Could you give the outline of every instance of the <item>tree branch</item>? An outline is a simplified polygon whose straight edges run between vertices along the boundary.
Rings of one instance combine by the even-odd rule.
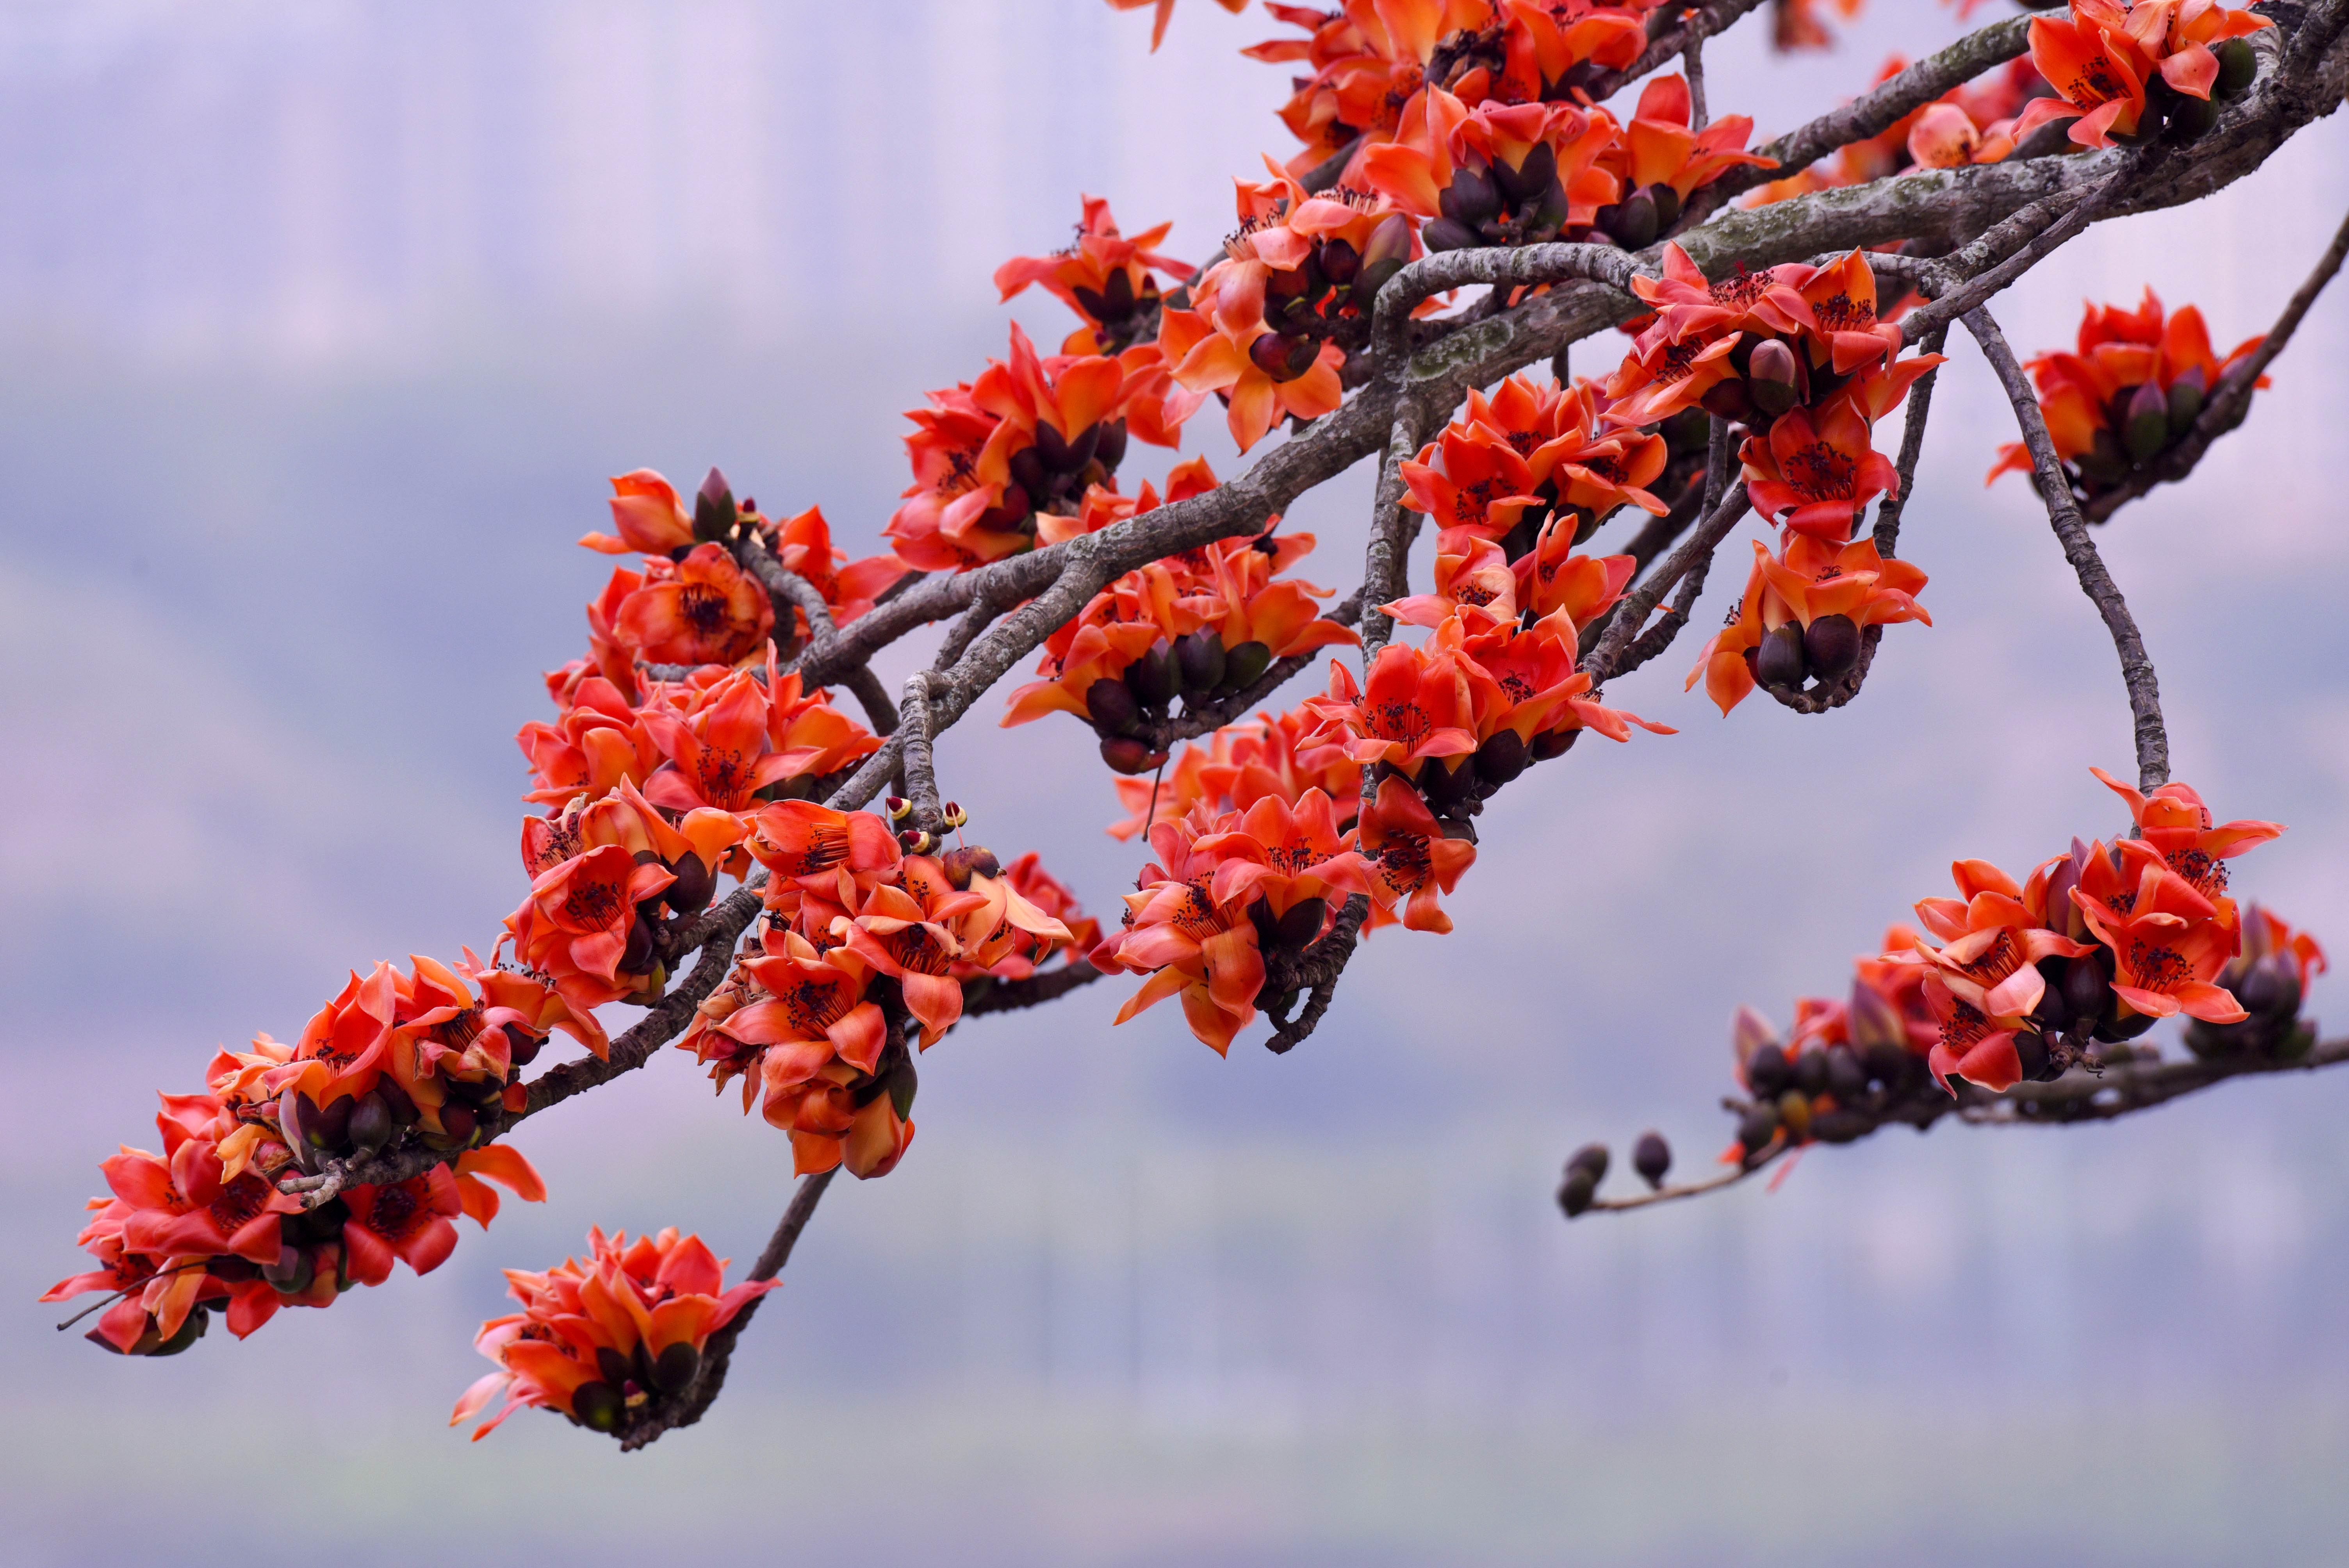
[[[2002,332],[1986,309],[1978,308],[1963,318],[2007,393],[2033,464],[2033,475],[2056,534],[2082,587],[2105,621],[2118,655],[2133,716],[2140,788],[2148,791],[2169,780],[2168,752],[2156,673],[2124,596],[2103,562],[2073,496],[2031,385]]]

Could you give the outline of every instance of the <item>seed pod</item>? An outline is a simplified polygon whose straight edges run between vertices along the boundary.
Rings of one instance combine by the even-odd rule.
[[[2258,64],[2256,54],[2246,38],[2238,37],[2226,40],[2212,47],[2220,67],[2212,89],[2216,96],[2228,98],[2237,96],[2251,85],[2256,75]]]
[[[708,472],[696,496],[693,517],[693,536],[698,542],[722,540],[737,521],[738,511],[728,482],[720,470],[713,466]]]
[[[1863,1059],[1871,1078],[1896,1091],[1913,1079],[1920,1067],[1920,1058],[1902,1044],[1887,1041],[1871,1044],[1863,1053]]]
[[[2169,431],[2167,398],[2157,384],[2149,381],[2137,387],[2128,399],[2122,442],[2132,461],[2142,464],[2158,454],[2168,441]]]
[[[1849,1107],[1866,1093],[1868,1072],[1857,1053],[1847,1044],[1829,1047],[1826,1052],[1826,1091],[1833,1095],[1839,1105]]]
[[[1179,688],[1179,675],[1171,648],[1162,640],[1132,664],[1124,673],[1124,678],[1140,706],[1145,709],[1161,708],[1174,697]]]
[[[1753,349],[1746,366],[1747,392],[1756,410],[1765,418],[1774,419],[1792,408],[1800,399],[1798,366],[1792,352],[1783,341],[1767,337]]]
[[[347,1135],[352,1147],[364,1155],[372,1155],[388,1140],[394,1130],[389,1110],[381,1099],[370,1093],[357,1099],[355,1108],[348,1113]]]
[[[1493,786],[1504,785],[1519,776],[1530,763],[1526,744],[1512,730],[1503,728],[1485,739],[1475,754],[1475,771],[1483,781]]]
[[[2182,437],[2192,426],[2204,407],[2207,395],[2207,380],[2202,367],[2199,365],[2190,367],[2172,383],[2168,390],[2167,403],[2169,435],[2173,440]]]
[[[1789,622],[1765,634],[1756,655],[1755,677],[1764,686],[1789,690],[1801,688],[1806,674],[1805,636],[1799,624]]]
[[[1660,1189],[1671,1168],[1672,1157],[1669,1144],[1660,1132],[1651,1130],[1641,1135],[1635,1144],[1632,1159],[1634,1169],[1651,1189]]]
[[[1124,775],[1136,775],[1152,772],[1166,760],[1166,752],[1151,749],[1143,741],[1126,737],[1108,737],[1100,741],[1100,752],[1103,760],[1112,770]]]
[[[1815,1095],[1826,1091],[1828,1065],[1825,1050],[1815,1046],[1800,1052],[1793,1060],[1791,1076],[1794,1086],[1806,1095]]]
[[[1139,706],[1127,681],[1112,677],[1095,680],[1087,689],[1084,700],[1088,717],[1097,730],[1105,735],[1121,735],[1132,733],[1138,726],[1140,718]]]
[[[1841,614],[1829,614],[1813,621],[1804,633],[1804,653],[1810,671],[1823,681],[1833,681],[1850,672],[1857,663],[1862,645],[1861,630],[1850,617]]]
[[[592,1381],[582,1385],[572,1394],[571,1411],[579,1423],[595,1430],[607,1432],[615,1430],[620,1423],[625,1410],[622,1396],[613,1385],[600,1381]]]
[[[1587,1170],[1575,1170],[1568,1174],[1557,1191],[1557,1203],[1568,1218],[1574,1218],[1588,1211],[1595,1199],[1597,1181]]]
[[[701,1354],[690,1342],[679,1341],[664,1348],[653,1362],[652,1383],[662,1392],[672,1394],[682,1392],[691,1385],[700,1369]]]
[[[1645,189],[1656,209],[1659,234],[1668,232],[1679,222],[1683,207],[1683,201],[1675,187],[1665,181],[1656,181]]]
[[[2287,1021],[2297,1016],[2302,997],[2302,985],[2292,963],[2280,953],[2271,953],[2255,962],[2233,988],[2240,1005],[2257,1018]]]
[[[1773,1099],[1791,1084],[1791,1066],[1783,1048],[1775,1044],[1764,1044],[1756,1047],[1746,1059],[1744,1065],[1746,1084],[1758,1099]]]
[[[1273,661],[1269,646],[1259,641],[1250,640],[1225,650],[1223,688],[1232,691],[1245,690],[1262,678]]]
[[[1187,700],[1206,697],[1221,685],[1226,676],[1226,653],[1216,633],[1205,629],[1179,636],[1173,646],[1183,689]]]
[[[1564,1173],[1570,1175],[1578,1171],[1588,1171],[1594,1184],[1603,1181],[1610,1162],[1610,1150],[1605,1143],[1592,1142],[1580,1147],[1568,1158]]]

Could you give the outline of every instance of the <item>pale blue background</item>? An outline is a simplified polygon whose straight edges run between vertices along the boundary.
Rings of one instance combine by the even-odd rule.
[[[1904,1132],[1807,1159],[1783,1189],[1566,1229],[1548,1193],[1573,1145],[1661,1126],[1694,1168],[1724,1141],[1728,1014],[1823,991],[1963,853],[2017,869],[2118,818],[2087,766],[2127,769],[2127,717],[2111,654],[2020,480],[1980,484],[2010,420],[1968,350],[1947,378],[1907,534],[1938,626],[1894,630],[1862,703],[1816,720],[1752,702],[1725,723],[1678,686],[1692,645],[1611,696],[1684,733],[1584,748],[1504,798],[1450,939],[1381,936],[1319,1036],[1287,1059],[1199,1047],[1171,1007],[1112,1032],[1121,985],[958,1032],[926,1061],[918,1142],[891,1180],[834,1191],[709,1422],[638,1457],[531,1416],[476,1448],[441,1428],[507,1264],[544,1264],[589,1224],[684,1224],[747,1259],[784,1201],[789,1151],[674,1058],[527,1130],[555,1200],[467,1235],[450,1266],[157,1365],[104,1357],[29,1298],[78,1264],[69,1238],[115,1141],[152,1142],[151,1092],[194,1088],[216,1044],[295,1030],[352,962],[488,943],[519,894],[516,724],[544,712],[535,673],[574,655],[604,562],[568,542],[603,519],[604,476],[648,463],[687,481],[714,460],[772,511],[819,502],[862,552],[904,484],[898,411],[1002,349],[994,263],[1061,242],[1085,189],[1195,259],[1229,226],[1228,176],[1255,170],[1286,73],[1232,57],[1271,27],[1186,0],[1164,53],[1096,0],[740,3],[14,0],[0,8],[0,699],[9,808],[0,819],[1,1104],[0,1556],[26,1564],[666,1562],[707,1550],[790,1563],[2329,1563],[2342,1561],[2348,1078],[2251,1083],[2108,1130]],[[2104,535],[2161,664],[2178,766],[2224,812],[2292,822],[2237,884],[2346,945],[2344,544],[2336,476],[2344,303],[2315,312],[2244,434]],[[2223,346],[2263,327],[2349,203],[2339,128],[2327,123],[2204,209],[2098,227],[2001,304],[2024,349],[2067,340],[2082,297],[2201,299]],[[941,771],[999,851],[1040,847],[1103,911],[1139,859],[1096,830],[1118,813],[1077,726],[1046,722],[1010,738],[975,723],[941,747]],[[1713,102],[1783,129],[1958,24],[1921,0],[1884,0],[1839,54],[1781,64],[1715,47]],[[1299,512],[1329,543],[1308,574],[1350,584],[1368,482],[1355,473]],[[1023,299],[1018,316],[1057,339],[1059,307]],[[1211,412],[1187,449],[1230,458]]]

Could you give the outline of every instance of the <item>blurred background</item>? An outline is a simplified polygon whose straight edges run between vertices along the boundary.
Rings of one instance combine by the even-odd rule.
[[[2113,656],[2023,480],[1981,481],[2013,422],[1970,346],[1953,347],[1905,538],[1937,624],[1892,631],[1862,703],[1813,721],[1754,700],[1726,720],[1678,685],[1697,637],[1611,697],[1683,733],[1589,747],[1502,799],[1449,938],[1382,934],[1307,1046],[1274,1059],[1248,1035],[1221,1061],[1166,1007],[1112,1030],[1124,983],[960,1029],[925,1060],[919,1140],[895,1176],[834,1189],[708,1421],[637,1456],[533,1415],[474,1448],[443,1426],[509,1265],[543,1267],[605,1226],[683,1225],[747,1264],[787,1198],[790,1151],[676,1057],[526,1129],[554,1198],[466,1235],[447,1267],[150,1365],[101,1355],[31,1297],[80,1264],[70,1237],[116,1142],[152,1144],[153,1091],[195,1089],[215,1046],[296,1030],[352,964],[490,944],[519,894],[516,725],[546,712],[537,675],[581,648],[608,475],[648,464],[689,485],[713,462],[772,513],[820,502],[853,552],[870,551],[905,480],[900,411],[1002,353],[1007,315],[1055,342],[1069,322],[1040,295],[998,306],[992,267],[1063,243],[1086,191],[1195,260],[1230,227],[1229,180],[1278,151],[1285,73],[1233,53],[1279,28],[1189,0],[1154,58],[1146,19],[1087,0],[11,0],[0,8],[0,634],[9,809],[0,819],[0,1521],[14,1563],[484,1563],[546,1553],[589,1564],[759,1550],[768,1560],[1024,1563],[2324,1563],[2343,1562],[2349,1075],[2241,1083],[2109,1129],[1895,1131],[1708,1202],[1564,1226],[1550,1196],[1571,1148],[1661,1128],[1692,1171],[1725,1142],[1731,1010],[1827,993],[1961,854],[2021,870],[2120,819],[2088,767],[2129,769],[2127,714]],[[2349,295],[2311,315],[2244,432],[2102,534],[2160,665],[2178,769],[2221,812],[2292,824],[2237,872],[2236,890],[2349,944],[2347,537],[2320,459],[2337,450]],[[2069,342],[2083,300],[2200,302],[2221,348],[2265,328],[2349,204],[2341,128],[2321,123],[2212,202],[2095,229],[2001,302],[2023,352]],[[1080,726],[1048,721],[1008,738],[976,721],[941,745],[941,775],[1002,853],[1034,848],[1107,913],[1141,858],[1099,830],[1121,812]],[[1881,0],[1830,55],[1766,59],[1749,27],[1711,51],[1713,105],[1775,135],[1959,30],[1945,6]],[[1306,575],[1350,586],[1368,503],[1366,469],[1298,509],[1325,544]],[[1234,463],[1212,408],[1185,447]]]

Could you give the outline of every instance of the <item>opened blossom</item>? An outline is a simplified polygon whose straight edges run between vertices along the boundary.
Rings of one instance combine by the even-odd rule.
[[[1932,620],[1915,597],[1927,585],[1927,575],[1907,561],[1884,559],[1871,538],[1839,545],[1789,531],[1775,555],[1760,541],[1754,542],[1754,562],[1744,594],[1729,623],[1705,645],[1684,686],[1692,689],[1701,678],[1709,696],[1724,715],[1744,699],[1764,676],[1791,690],[1808,676],[1832,681],[1847,673],[1861,655],[1860,634],[1868,627]],[[1773,635],[1785,643],[1765,670],[1759,656]]]
[[[1130,238],[1122,233],[1105,199],[1086,195],[1073,242],[1064,250],[1047,255],[1013,258],[998,268],[992,280],[1007,303],[1031,285],[1040,286],[1076,312],[1085,323],[1062,342],[1061,354],[1075,356],[1118,354],[1144,335],[1161,304],[1160,274],[1178,282],[1192,273],[1191,266],[1158,251],[1172,225],[1163,222]]]
[[[2071,118],[2070,139],[2083,147],[2102,148],[2138,132],[2148,109],[2148,91],[2157,78],[2171,91],[2187,98],[2208,101],[2220,77],[2220,63],[2213,46],[2275,26],[2270,19],[2204,0],[2077,0],[2066,16],[2034,18],[2030,30],[2032,62],[2055,90],[2055,96],[2033,100],[2023,111],[2014,133],[2018,141],[2044,123]]]
[[[1331,799],[1341,821],[1352,816],[1359,804],[1361,771],[1342,746],[1319,735],[1323,724],[1301,708],[1221,727],[1204,745],[1186,745],[1155,780],[1124,777],[1114,781],[1117,793],[1129,816],[1107,830],[1115,839],[1130,840],[1158,821],[1181,819],[1204,803],[1214,816],[1247,810],[1261,799],[1275,798],[1295,804],[1308,789],[1319,789]]]
[[[502,1396],[506,1402],[471,1434],[478,1441],[519,1408],[550,1408],[593,1430],[616,1432],[647,1407],[661,1408],[697,1382],[709,1340],[781,1282],[769,1279],[724,1287],[725,1267],[697,1236],[681,1236],[674,1227],[631,1243],[624,1231],[607,1237],[599,1228],[590,1230],[588,1259],[573,1258],[543,1273],[507,1270],[509,1291],[524,1310],[484,1322],[475,1346],[499,1367],[472,1385],[460,1399],[450,1418],[451,1427],[481,1413]]]

